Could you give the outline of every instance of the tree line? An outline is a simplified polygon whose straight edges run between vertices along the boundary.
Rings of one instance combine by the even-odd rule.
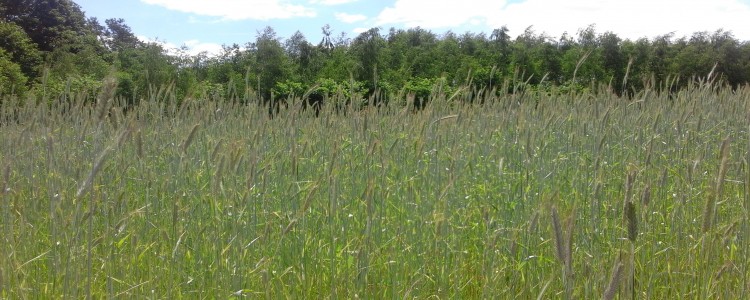
[[[408,94],[424,100],[438,87],[444,92],[464,88],[504,93],[507,81],[533,89],[582,90],[604,85],[621,95],[652,87],[680,88],[692,79],[711,75],[722,83],[736,87],[750,82],[750,42],[737,40],[729,30],[697,32],[684,38],[669,33],[650,39],[625,40],[612,32],[597,32],[594,24],[558,38],[534,31],[532,26],[513,39],[505,26],[488,33],[436,33],[422,28],[398,29],[372,28],[352,38],[325,25],[321,29],[323,39],[310,42],[300,31],[287,38],[282,38],[269,26],[257,32],[255,40],[240,44],[225,45],[218,55],[190,55],[184,48],[171,51],[158,43],[140,41],[123,19],[106,19],[103,24],[95,18],[86,16],[80,6],[69,0],[0,0],[0,95],[32,95],[53,98],[62,94],[97,90],[108,75],[118,79],[117,95],[132,103],[149,99],[157,90],[167,88],[179,99],[190,98],[247,101],[251,99],[269,103],[290,97],[308,97],[318,101],[334,94],[344,94],[361,100],[376,94],[381,99],[392,99]]]

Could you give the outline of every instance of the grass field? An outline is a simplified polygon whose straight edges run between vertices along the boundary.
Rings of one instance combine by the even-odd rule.
[[[462,104],[461,94],[449,99],[436,96],[424,111],[415,113],[397,105],[332,114],[326,107],[317,119],[310,111],[284,110],[272,120],[259,106],[186,99],[180,107],[160,93],[127,113],[103,91],[96,106],[73,98],[20,106],[7,96],[0,109],[0,221],[0,299],[54,298],[209,299],[239,297],[279,299],[478,299],[482,298],[519,299],[746,299],[750,297],[750,260],[748,210],[750,206],[750,88],[730,89],[696,85],[671,95],[647,90],[628,100],[608,93],[558,94],[519,93],[486,98],[483,106]]]

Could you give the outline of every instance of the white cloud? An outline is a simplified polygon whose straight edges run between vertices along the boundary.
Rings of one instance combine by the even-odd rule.
[[[166,8],[172,10],[206,16],[217,17],[227,20],[246,20],[250,19],[259,20],[282,19],[297,17],[315,17],[317,13],[313,10],[304,6],[290,4],[283,0],[214,0],[210,1],[200,0],[140,0],[144,3],[161,6]]]
[[[733,32],[738,39],[750,41],[750,26],[746,26],[750,18],[750,5],[740,0],[593,0],[531,0],[509,3],[505,0],[437,0],[429,2],[418,0],[396,0],[394,4],[382,10],[374,20],[376,26],[389,25],[399,27],[420,27],[428,29],[453,29],[464,26],[476,32],[487,32],[507,24],[512,37],[520,34],[530,25],[538,33],[544,32],[553,37],[559,37],[564,31],[574,36],[579,29],[595,23],[598,34],[610,30],[623,38],[636,39],[642,37],[652,38],[656,36],[674,32],[678,37],[688,36],[697,31],[713,31],[720,28]]]
[[[487,19],[489,28],[496,28],[507,24],[513,36],[519,34],[527,27],[533,25],[536,32],[544,32],[557,38],[565,31],[574,36],[580,28],[584,28],[591,24],[596,24],[597,32],[611,31],[624,38],[635,39],[642,37],[652,38],[656,36],[675,32],[677,37],[688,36],[697,31],[713,31],[720,28],[731,31],[740,39],[750,38],[750,29],[747,25],[750,18],[750,7],[736,0],[632,0],[628,1],[610,0],[528,0],[523,2],[510,4],[499,14]]]
[[[194,55],[205,52],[210,56],[214,56],[220,54],[223,50],[223,46],[215,43],[207,43],[201,42],[197,40],[189,40],[184,42],[184,46],[188,47],[187,53]]]
[[[328,6],[339,5],[343,4],[352,3],[357,1],[359,0],[310,0],[310,3],[313,4],[330,5]]]
[[[161,45],[169,55],[178,55],[182,52],[194,56],[205,52],[209,56],[215,56],[220,54],[223,50],[222,44],[200,42],[199,40],[188,40],[179,45],[161,40],[148,38],[143,36],[137,36],[138,39],[144,42],[151,43],[155,43]],[[187,49],[180,49],[184,47]]]
[[[354,32],[355,34],[359,34],[367,31],[371,28],[360,27],[356,27],[358,28],[355,28],[351,31]]]
[[[336,19],[342,22],[347,23],[354,23],[366,20],[368,18],[364,15],[360,14],[337,13],[336,13],[335,15]]]
[[[389,24],[400,24],[407,27],[440,28],[450,28],[468,24],[470,20],[479,19],[483,20],[499,13],[506,3],[506,0],[464,0],[460,1],[450,0],[436,0],[428,2],[420,0],[396,0],[393,6],[385,8],[377,17],[375,22],[377,26]]]

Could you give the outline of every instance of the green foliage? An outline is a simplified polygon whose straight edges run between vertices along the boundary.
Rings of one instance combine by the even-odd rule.
[[[27,77],[23,73],[19,65],[12,61],[12,57],[2,49],[0,47],[0,96],[10,95],[12,94],[21,95],[25,94]]]
[[[270,100],[273,88],[277,82],[282,81],[288,75],[287,62],[287,58],[277,36],[275,31],[270,27],[266,27],[263,31],[258,33],[255,44],[251,50],[255,53],[256,63],[254,70],[257,74],[258,91],[263,99]]]
[[[46,75],[41,81],[36,83],[32,86],[31,90],[35,95],[40,97],[39,100],[45,100],[49,102],[55,101],[61,98],[66,99],[79,99],[87,101],[95,101],[96,94],[102,86],[102,82],[100,78],[88,75],[70,75],[63,78],[50,75]]]
[[[272,28],[267,27],[258,32],[255,40],[244,44],[225,45],[222,53],[188,55],[186,49],[170,54],[159,44],[141,42],[122,18],[105,19],[103,26],[96,18],[87,18],[75,3],[65,0],[1,0],[0,45],[10,56],[10,61],[19,66],[27,79],[27,85],[41,83],[41,70],[49,69],[49,80],[67,83],[68,77],[100,80],[114,68],[125,83],[116,93],[128,99],[140,99],[161,86],[175,86],[177,98],[194,97],[206,93],[225,100],[266,103],[274,97],[298,94],[289,83],[298,83],[307,89],[324,79],[330,79],[344,86],[354,81],[363,86],[340,88],[350,98],[370,98],[375,95],[385,102],[405,89],[423,99],[427,89],[421,81],[437,81],[444,77],[443,89],[463,89],[478,96],[488,91],[511,93],[521,87],[542,90],[580,90],[603,86],[622,95],[634,95],[640,90],[653,86],[674,90],[706,77],[713,71],[711,79],[737,87],[750,82],[750,47],[747,42],[738,41],[729,31],[699,32],[680,38],[667,34],[653,39],[625,40],[612,32],[598,33],[594,24],[583,28],[574,35],[565,34],[557,40],[530,27],[515,38],[509,36],[507,27],[495,28],[490,34],[469,32],[458,34],[450,31],[440,34],[419,27],[406,29],[390,28],[387,33],[379,28],[371,28],[350,39],[343,33],[337,36],[329,25],[322,27],[323,39],[317,44],[310,43],[300,31],[284,40]]]
[[[103,33],[104,37],[104,42],[108,49],[115,51],[121,51],[125,49],[129,49],[136,48],[143,45],[143,43],[132,32],[129,26],[126,24],[124,19],[119,18],[117,19],[109,19],[105,20],[106,26],[107,26]]]
[[[14,23],[22,27],[29,37],[38,47],[41,51],[50,52],[54,50],[60,45],[62,41],[69,40],[69,36],[76,36],[89,35],[93,34],[93,30],[88,24],[84,14],[80,7],[72,1],[66,0],[2,0],[1,4],[4,8],[4,13],[2,17],[5,21]]]
[[[117,72],[115,76],[118,84],[117,86],[116,95],[125,99],[127,103],[134,104],[138,102],[136,92],[137,91],[133,77],[130,73],[122,72]]]
[[[19,65],[22,71],[27,78],[36,78],[42,58],[41,54],[35,45],[24,31],[22,27],[10,22],[0,21],[0,49],[3,49],[10,57],[12,61]]]
[[[406,83],[405,90],[409,93],[413,94],[417,100],[421,101],[425,101],[429,98],[432,93],[433,87],[435,82],[431,79],[425,78],[415,78]]]
[[[306,92],[307,88],[303,83],[287,80],[283,82],[277,82],[272,91],[273,97],[280,100],[297,97],[301,97]]]

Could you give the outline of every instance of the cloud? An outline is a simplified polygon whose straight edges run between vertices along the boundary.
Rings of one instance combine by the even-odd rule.
[[[220,54],[223,50],[223,46],[215,43],[207,43],[201,42],[197,40],[189,40],[184,42],[184,46],[188,47],[187,53],[194,55],[205,52],[210,56],[214,56]]]
[[[253,19],[254,20],[286,19],[296,17],[312,17],[316,16],[316,11],[301,5],[296,5],[290,4],[283,0],[214,0],[210,1],[200,0],[141,0],[142,2],[163,7],[172,10],[206,16],[219,17],[223,19],[232,21]]]
[[[218,56],[223,50],[222,44],[210,43],[201,42],[198,40],[188,40],[179,45],[161,40],[149,38],[142,36],[137,36],[138,39],[144,42],[151,43],[155,43],[162,46],[168,55],[178,55],[182,52],[194,56],[204,52],[209,56]],[[186,48],[183,51],[183,46]]]
[[[357,1],[359,0],[310,0],[310,3],[313,4],[327,5],[329,6],[345,4],[352,3]]]
[[[337,13],[336,13],[335,15],[336,19],[342,22],[347,23],[354,23],[366,20],[368,18],[364,15],[360,14]]]
[[[750,27],[746,24],[750,16],[750,6],[741,0],[632,0],[628,1],[616,0],[526,0],[522,1],[492,0],[437,0],[429,2],[418,0],[396,0],[394,4],[383,9],[374,19],[375,26],[420,27],[428,29],[443,29],[470,28],[476,32],[488,32],[495,28],[507,25],[512,37],[520,34],[530,25],[538,33],[546,33],[553,37],[558,37],[565,32],[575,35],[579,29],[584,28],[591,24],[596,24],[597,32],[611,31],[624,38],[635,39],[642,37],[650,38],[673,32],[679,37],[688,36],[697,31],[711,31],[721,28],[732,32],[740,39],[750,39]]]
[[[496,14],[500,13],[506,2],[505,0],[464,0],[460,1],[450,0],[436,0],[429,2],[418,0],[396,0],[393,6],[387,7],[376,17],[375,24],[378,26],[389,24],[401,24],[407,27],[419,27],[435,29],[456,27],[467,24],[478,19],[482,21]]]
[[[528,0],[523,2],[508,4],[501,13],[487,19],[487,25],[494,29],[506,24],[511,30],[511,34],[520,34],[526,27],[533,25],[536,32],[544,32],[558,38],[564,31],[574,36],[580,28],[584,28],[591,24],[596,24],[597,32],[611,31],[624,38],[635,39],[643,37],[651,38],[673,32],[679,37],[688,36],[697,31],[711,31],[721,28],[732,31],[738,36],[750,37],[750,30],[746,24],[750,16],[750,6],[735,0],[632,0],[628,1],[608,0],[568,0],[564,1],[550,0]]]
[[[357,27],[353,29],[352,32],[357,33],[355,34],[360,34],[369,30],[370,28],[361,27]]]

